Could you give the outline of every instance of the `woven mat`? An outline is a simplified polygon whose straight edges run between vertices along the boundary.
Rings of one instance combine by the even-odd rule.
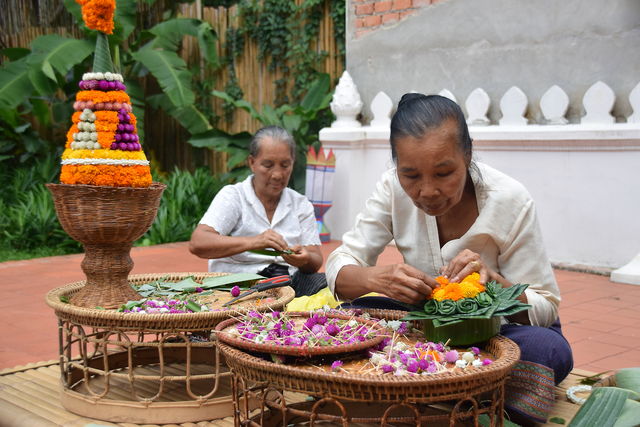
[[[65,410],[60,403],[59,390],[59,366],[56,361],[49,361],[30,364],[0,371],[0,425],[11,427],[53,426],[78,427],[92,423],[98,426],[112,426],[135,427],[139,425],[126,423],[114,424],[82,417]],[[557,401],[552,411],[552,417],[565,418],[567,425],[580,407],[567,401],[565,394],[567,388],[578,383],[581,379],[595,373],[574,369],[568,377],[557,388]],[[229,417],[223,419],[193,423],[178,424],[183,427],[211,427],[216,426],[227,427],[233,426],[233,418]],[[287,399],[302,401],[304,396],[291,394]],[[156,427],[156,425],[145,424],[145,427]],[[559,426],[554,423],[547,423],[548,426]]]

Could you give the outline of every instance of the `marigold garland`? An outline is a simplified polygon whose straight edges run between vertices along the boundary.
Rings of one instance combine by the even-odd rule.
[[[73,159],[80,159],[84,158],[91,159],[104,159],[127,160],[147,160],[143,151],[126,151],[105,149],[93,150],[79,149],[75,150],[69,148],[64,151],[62,155],[62,160]]]
[[[82,6],[82,13],[83,19],[88,28],[100,31],[106,34],[113,34],[114,24],[113,20],[115,9],[115,0],[76,0],[76,2]]]
[[[435,279],[440,284],[432,293],[431,298],[438,301],[449,300],[457,301],[464,298],[473,298],[481,292],[485,292],[485,287],[480,282],[480,275],[476,272],[466,277],[459,283],[449,281],[446,277],[440,276]]]
[[[122,103],[130,103],[130,97],[123,91],[111,91],[105,92],[93,90],[87,90],[83,91],[79,91],[76,96],[76,101],[92,101],[96,104],[103,103],[113,103],[117,102]],[[99,110],[101,108],[96,108]]]
[[[79,184],[118,187],[148,187],[152,182],[149,166],[141,166],[137,165],[131,166],[99,165],[63,165],[61,170],[60,181],[65,184]]]

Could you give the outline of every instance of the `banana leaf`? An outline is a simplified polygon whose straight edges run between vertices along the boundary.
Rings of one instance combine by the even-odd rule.
[[[217,35],[209,23],[201,20],[188,18],[176,18],[158,24],[149,30],[156,38],[153,43],[155,47],[159,47],[176,52],[179,50],[184,35],[192,36],[197,38],[200,49],[206,61],[213,66],[217,66],[219,62],[216,49],[217,43]]]
[[[211,124],[202,112],[198,110],[195,105],[191,105],[184,107],[176,107],[172,105],[167,95],[163,94],[159,94],[157,95],[153,95],[147,98],[147,103],[155,109],[161,108],[170,114],[174,118],[191,134],[197,139],[199,134],[203,133],[211,129]]]
[[[131,55],[135,60],[141,63],[154,75],[164,92],[169,98],[172,104],[177,107],[186,107],[195,103],[195,96],[191,88],[191,74],[187,69],[186,63],[175,52],[154,48],[152,44],[148,44]]]
[[[57,83],[53,70],[64,76],[75,65],[81,62],[94,51],[94,46],[90,41],[67,38],[57,35],[47,35],[36,38],[31,44],[32,52],[27,58],[27,61],[30,66],[37,68],[49,78]]]
[[[25,99],[31,94],[33,87],[29,78],[29,66],[24,58],[16,61],[6,63],[0,70],[0,108],[13,109],[17,107]]]
[[[632,390],[640,394],[640,367],[635,367],[633,368],[625,368],[618,370],[615,374],[616,385],[619,387]]]
[[[270,256],[280,256],[285,254],[289,255],[294,253],[290,250],[281,251],[273,249],[256,249],[247,251],[256,254]]]
[[[226,286],[237,285],[241,287],[254,285],[258,280],[266,279],[264,277],[256,274],[248,273],[239,273],[222,276],[210,277],[203,279],[202,285],[199,286],[205,289],[219,288]]]
[[[615,422],[614,427],[638,427],[638,420],[640,420],[640,402],[635,401],[630,399],[627,399],[624,404],[622,409],[618,417]]]

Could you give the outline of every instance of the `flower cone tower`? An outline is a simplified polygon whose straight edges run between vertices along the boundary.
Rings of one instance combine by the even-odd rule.
[[[60,184],[47,184],[53,196],[57,214],[63,228],[73,238],[84,244],[85,252],[82,268],[87,278],[86,285],[70,299],[72,304],[89,308],[114,308],[140,296],[129,286],[128,275],[133,266],[129,253],[133,242],[145,233],[155,218],[164,185],[152,183],[150,168],[137,133],[137,124],[122,76],[114,72],[106,34],[112,34],[115,0],[77,0],[82,6],[83,19],[88,27],[99,31],[94,55],[93,72],[84,74],[74,105],[75,110],[62,157]]]
[[[322,147],[316,152],[311,145],[307,153],[306,187],[305,193],[314,207],[319,236],[322,243],[328,243],[330,240],[330,233],[324,221],[324,216],[332,205],[333,183],[335,172],[336,159],[332,150],[326,155]]]

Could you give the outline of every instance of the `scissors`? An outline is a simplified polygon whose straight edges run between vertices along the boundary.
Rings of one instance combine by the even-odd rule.
[[[260,281],[250,288],[221,306],[226,307],[239,300],[251,294],[271,289],[291,285],[291,279],[289,275],[281,275]]]

